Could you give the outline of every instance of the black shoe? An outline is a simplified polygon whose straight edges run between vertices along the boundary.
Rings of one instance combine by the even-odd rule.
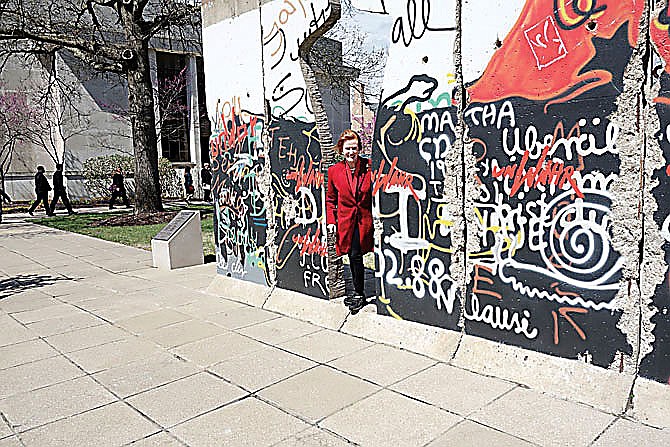
[[[366,298],[360,295],[356,295],[355,294],[354,299],[350,305],[348,306],[352,315],[356,315],[360,310],[368,304]]]
[[[34,216],[34,215],[33,211],[28,211],[28,213],[30,216]]]
[[[75,211],[70,211],[69,210],[68,215],[73,215],[78,213]]]
[[[352,294],[353,295],[349,295],[344,298],[344,302],[345,306],[349,307],[356,302],[356,296]]]

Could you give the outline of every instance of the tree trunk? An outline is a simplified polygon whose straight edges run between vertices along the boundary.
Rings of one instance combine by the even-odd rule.
[[[124,55],[128,61],[126,67],[129,106],[135,163],[135,213],[141,213],[163,211],[158,166],[157,137],[155,123],[153,88],[151,82],[148,43],[141,38],[140,24],[134,22],[131,9],[123,7],[121,11],[123,26],[129,46]]]

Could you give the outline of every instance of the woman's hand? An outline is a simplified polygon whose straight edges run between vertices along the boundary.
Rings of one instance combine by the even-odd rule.
[[[328,223],[327,228],[328,233],[332,233],[336,232],[337,228],[336,224],[329,224]]]

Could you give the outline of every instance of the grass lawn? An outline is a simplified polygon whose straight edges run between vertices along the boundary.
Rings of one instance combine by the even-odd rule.
[[[151,240],[167,223],[147,225],[123,226],[91,226],[95,222],[125,213],[106,213],[102,214],[88,213],[83,213],[70,216],[62,216],[38,219],[33,222],[46,226],[86,235],[146,250],[151,250]],[[213,222],[212,213],[201,217],[204,256],[214,255],[214,245]]]

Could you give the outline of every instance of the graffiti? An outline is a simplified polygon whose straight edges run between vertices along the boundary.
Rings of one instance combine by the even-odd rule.
[[[528,0],[509,34],[503,39],[501,48],[493,54],[484,73],[468,90],[472,102],[491,103],[498,99],[517,97],[538,101],[547,101],[546,106],[563,103],[595,89],[613,83],[613,73],[606,64],[594,68],[592,64],[600,46],[608,40],[618,40],[622,49],[635,47],[637,43],[639,23],[644,7],[644,2],[632,0],[619,1],[573,0],[556,0],[552,3]],[[627,36],[623,41],[617,35],[622,32]]]
[[[269,277],[267,268],[266,235],[267,220],[265,198],[268,192],[259,181],[265,174],[264,162],[266,153],[260,138],[263,128],[263,118],[241,110],[239,98],[234,98],[222,106],[221,113],[217,116],[216,125],[210,138],[210,158],[212,162],[213,178],[212,190],[215,201],[215,237],[217,261],[217,269],[219,273],[256,282],[265,285],[269,284]]]
[[[313,115],[299,63],[299,47],[307,38],[311,34],[323,25],[332,12],[329,0],[284,0],[272,2],[262,8],[263,30],[267,30],[262,37],[266,85],[265,89],[270,103],[272,115],[278,117],[290,116],[303,119],[305,121],[311,120]]]
[[[495,30],[481,31],[482,3],[461,2],[461,67],[456,67],[450,53],[456,48],[456,12],[427,0],[405,0],[392,2],[358,1],[389,16],[389,57],[384,78],[384,94],[374,121],[355,116],[372,146],[373,211],[380,224],[375,239],[377,313],[453,330],[553,355],[611,368],[615,361],[634,363],[636,353],[624,315],[625,260],[613,243],[613,204],[622,199],[613,193],[630,174],[621,170],[631,131],[619,118],[629,104],[619,104],[625,90],[624,73],[638,44],[644,2],[633,0],[518,0],[482,19]],[[326,0],[276,0],[262,5],[259,44],[263,85],[257,86],[264,96],[246,109],[266,112],[263,116],[243,109],[239,97],[221,104],[210,146],[215,168],[217,260],[219,272],[324,298],[329,295],[327,250],[324,219],[325,177],[319,138],[299,60],[300,45],[329,18],[331,8]],[[660,205],[653,216],[664,239],[665,260],[670,266],[670,208],[663,206],[670,193],[670,23],[667,6],[650,22],[650,35],[662,64],[654,71],[661,88],[653,103],[660,125],[656,137],[666,164],[654,172],[654,200]],[[670,381],[670,269],[666,272],[654,295],[650,329],[655,337],[650,352],[641,352],[640,375],[664,382]],[[467,55],[465,38],[480,32],[492,37],[489,50]],[[277,269],[274,275],[267,273],[269,263]]]
[[[556,1],[553,12],[546,3],[528,0],[516,22],[478,80],[467,88],[471,101],[463,113],[479,169],[475,176],[481,192],[474,211],[480,225],[476,232],[481,250],[468,256],[475,266],[465,299],[465,332],[565,357],[578,358],[588,354],[593,364],[608,367],[617,353],[633,353],[625,335],[616,327],[622,312],[615,300],[625,260],[612,247],[610,233],[612,196],[610,190],[620,171],[616,154],[619,126],[608,118],[616,108],[616,98],[623,89],[623,73],[636,40],[641,5],[634,2]],[[617,57],[604,49],[618,49]]]
[[[274,202],[275,225],[277,233],[277,286],[323,298],[328,298],[327,270],[327,251],[325,227],[325,177],[321,167],[321,147],[316,136],[316,125],[295,120],[279,119],[274,120],[269,130],[272,142],[270,158],[272,169],[272,183]]]
[[[391,40],[394,44],[401,41],[405,47],[409,47],[414,39],[421,39],[427,31],[445,31],[454,30],[454,27],[437,27],[429,25],[431,14],[431,0],[420,0],[419,5],[416,0],[407,0],[406,3],[405,15],[397,17],[394,22],[391,34]]]
[[[377,276],[380,281],[381,296],[378,300],[378,312],[409,320],[445,327],[456,328],[460,313],[456,283],[449,273],[453,220],[446,205],[449,198],[443,187],[446,170],[444,161],[456,137],[455,131],[456,111],[452,104],[436,109],[429,102],[442,94],[436,94],[438,81],[428,75],[413,75],[406,86],[386,98],[378,113],[373,148],[373,207],[383,224],[383,237],[377,241]]]
[[[564,185],[568,184],[573,188],[578,198],[584,198],[584,194],[580,190],[576,180],[574,177],[575,171],[573,166],[565,166],[562,161],[555,161],[547,160],[547,156],[552,147],[547,145],[543,151],[535,166],[525,169],[530,153],[527,149],[524,153],[521,162],[517,165],[516,163],[502,167],[492,166],[492,175],[500,180],[505,178],[514,180],[508,194],[512,196],[516,196],[524,182],[527,189],[552,184],[558,186],[559,189],[563,189]]]

